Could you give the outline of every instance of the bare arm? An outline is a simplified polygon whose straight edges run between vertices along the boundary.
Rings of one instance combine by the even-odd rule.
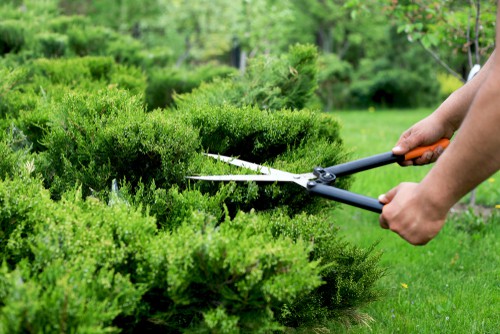
[[[443,206],[448,209],[468,192],[500,168],[500,60],[493,56],[491,68],[487,76],[481,84],[470,106],[469,110],[457,135],[448,149],[437,162],[435,166],[421,183],[422,187],[428,189],[424,192],[433,199],[439,197]],[[444,191],[436,191],[440,188]]]
[[[449,117],[447,123],[460,126],[460,130],[453,141],[437,162],[435,166],[419,184],[413,183],[403,183],[380,197],[380,201],[386,204],[380,217],[380,223],[383,228],[388,228],[397,233],[410,243],[418,245],[425,244],[438,234],[445,222],[447,213],[453,204],[468,192],[500,168],[500,82],[500,59],[495,52],[490,58],[488,66],[469,89],[470,96],[465,96],[462,101],[467,107],[464,113],[463,106],[456,106],[450,105],[448,111],[444,108],[441,115]],[[500,26],[497,23],[496,40],[497,46],[500,41]],[[497,7],[497,22],[500,22],[500,11]]]
[[[402,134],[393,151],[396,154],[401,155],[406,153],[410,150],[419,146],[429,145],[442,138],[451,138],[455,132],[461,125],[466,115],[479,88],[486,79],[491,71],[492,61],[495,57],[496,51],[494,51],[479,73],[474,78],[452,94],[429,116],[416,124]],[[430,155],[430,153],[415,161],[416,164],[425,164],[436,160],[442,152],[439,150]],[[406,162],[405,165],[413,164],[411,162]]]
[[[496,51],[494,51],[486,63],[475,77],[449,96],[434,113],[437,118],[442,122],[446,124],[455,131],[459,128],[466,115],[479,88],[487,77],[491,69],[492,60],[495,56]]]

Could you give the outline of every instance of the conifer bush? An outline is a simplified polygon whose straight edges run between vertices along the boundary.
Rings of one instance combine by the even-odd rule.
[[[209,82],[217,78],[223,78],[235,74],[236,70],[226,66],[212,65],[192,69],[176,68],[164,68],[160,70],[156,68],[148,75],[148,86],[146,92],[146,102],[150,110],[158,108],[170,107],[174,101],[174,96],[177,94],[189,93],[195,88],[201,85],[202,82]]]
[[[50,125],[50,129],[43,138],[43,143],[48,149],[41,154],[42,168],[46,182],[50,186],[53,196],[57,197],[77,182],[83,185],[85,194],[104,192],[108,189],[112,179],[125,179],[134,186],[141,182],[149,184],[153,179],[158,186],[167,188],[176,183],[183,184],[189,161],[199,144],[197,134],[193,129],[174,118],[164,117],[161,111],[146,113],[140,97],[132,96],[125,91],[111,89],[90,94],[70,94],[59,104],[52,106],[57,122]]]
[[[36,104],[38,99],[30,93],[30,89],[26,89],[26,85],[29,79],[29,72],[26,68],[20,67],[16,68],[4,67],[0,66],[0,76],[2,80],[0,83],[0,116],[2,120],[8,118],[13,118],[17,116],[20,110],[25,109],[33,109]]]
[[[293,240],[301,239],[311,241],[312,249],[309,256],[311,260],[318,261],[322,269],[320,273],[323,284],[316,288],[311,292],[298,298],[294,303],[285,305],[279,312],[279,322],[291,328],[326,327],[334,319],[346,322],[356,322],[356,317],[363,317],[357,308],[379,298],[381,293],[373,288],[374,283],[385,273],[378,265],[380,254],[374,253],[373,248],[361,249],[340,239],[337,233],[337,229],[330,219],[317,220],[320,217],[303,214],[297,215],[291,220],[281,211],[277,211],[268,217],[268,226],[275,237],[287,236]]]
[[[312,197],[298,185],[194,182],[184,176],[198,174],[254,173],[205,157],[202,152],[220,153],[294,172],[310,172],[316,165],[327,166],[345,161],[346,155],[336,120],[307,108],[317,86],[316,49],[311,46],[294,45],[286,55],[253,59],[245,75],[236,75],[232,69],[207,66],[194,71],[168,70],[169,52],[160,53],[158,60],[148,58],[148,50],[142,43],[104,27],[94,26],[84,17],[52,17],[50,10],[29,25],[18,25],[24,14],[11,7],[0,27],[12,32],[0,35],[0,279],[0,332],[86,332],[99,333],[188,332],[213,333],[309,331],[342,319],[355,322],[359,315],[358,307],[378,297],[374,284],[383,273],[373,249],[360,249],[340,239],[333,222],[326,215],[332,202]],[[161,99],[175,91],[174,103],[166,109],[153,109],[170,104]],[[337,186],[347,188],[350,180],[344,178]]]
[[[109,206],[95,198],[83,200],[79,189],[67,192],[59,202],[53,202],[39,180],[23,178],[0,182],[1,223],[12,227],[2,240],[7,240],[2,255],[4,264],[0,272],[0,322],[7,331],[18,332],[26,330],[83,331],[89,328],[96,332],[131,330],[139,332],[146,327],[172,331],[187,329],[207,332],[216,331],[234,332],[241,331],[263,332],[284,328],[278,316],[286,305],[292,305],[301,298],[305,298],[323,285],[321,272],[333,264],[321,258],[330,253],[310,241],[321,228],[318,219],[302,217],[292,220],[283,215],[279,217],[240,213],[233,220],[226,220],[220,225],[212,216],[199,212],[190,216],[173,232],[157,232],[154,219],[143,215],[135,208],[122,204]],[[313,231],[309,234],[301,232],[305,228]],[[334,229],[327,236],[334,237]]]
[[[302,108],[312,96],[316,85],[316,49],[311,46],[295,46],[290,49],[290,54],[283,56],[280,60],[256,59],[250,65],[249,71],[242,77],[232,77],[202,85],[191,93],[182,95],[177,98],[177,113],[181,115],[199,131],[201,145],[204,151],[235,157],[297,173],[311,172],[315,166],[327,167],[341,162],[347,157],[343,152],[338,123],[313,111]],[[325,201],[310,197],[301,187],[294,185],[264,185],[256,186],[249,183],[231,187],[232,193],[229,201],[225,201],[231,212],[253,209],[263,210],[278,206],[286,206],[291,214],[303,211],[314,211],[320,202],[325,206]],[[244,173],[244,171],[229,167],[223,171],[204,160],[197,167],[199,174],[231,173]],[[199,184],[200,190],[214,193],[222,185]],[[344,179],[337,184],[341,187],[347,187],[350,180]],[[268,96],[262,96],[262,90],[272,93]]]
[[[0,56],[9,53],[18,53],[25,44],[25,30],[22,21],[18,20],[5,20],[0,23]]]
[[[250,62],[246,73],[242,76],[236,76],[231,80],[217,80],[213,83],[205,85],[189,94],[179,97],[176,102],[180,109],[188,108],[194,105],[218,105],[226,103],[238,106],[255,105],[262,109],[276,110],[285,109],[300,109],[304,108],[315,92],[317,85],[317,67],[316,63],[317,51],[313,45],[296,45],[289,48],[289,53],[278,58],[266,57],[257,57]]]
[[[146,88],[146,78],[138,68],[117,64],[109,57],[81,57],[83,58],[45,59],[38,59],[29,64],[13,69],[0,67],[0,75],[5,75],[5,80],[0,86],[0,115],[12,119],[19,118],[18,121],[31,128],[35,125],[43,128],[51,113],[51,103],[60,101],[62,97],[74,90],[78,92],[87,91],[94,91],[112,88],[119,88],[127,90],[132,94],[143,95]],[[32,138],[33,142],[42,138]],[[26,120],[31,118],[33,122]]]
[[[53,33],[43,33],[35,36],[41,54],[45,57],[50,58],[58,58],[64,56],[67,51],[68,45],[68,40],[67,36],[61,34]]]
[[[70,194],[59,203],[53,202],[39,181],[34,179],[19,179],[0,183],[1,223],[13,226],[13,231],[7,236],[3,265],[0,276],[0,324],[0,328],[7,332],[15,333],[28,331],[37,332],[75,332],[86,331],[99,332],[120,331],[111,322],[119,315],[132,315],[144,291],[144,284],[135,284],[132,280],[148,280],[141,278],[153,272],[141,265],[145,249],[156,230],[154,220],[129,209],[110,208],[95,200],[81,201],[81,195]],[[16,266],[12,271],[6,264],[15,259]]]

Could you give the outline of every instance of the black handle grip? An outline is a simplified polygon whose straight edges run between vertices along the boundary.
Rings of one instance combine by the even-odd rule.
[[[307,184],[309,192],[316,195],[329,199],[360,208],[377,213],[382,213],[382,209],[384,205],[376,199],[358,194],[354,193],[348,191],[323,184],[312,181]]]
[[[404,161],[404,155],[396,155],[391,152],[387,152],[380,154],[346,163],[324,168],[325,171],[338,177],[349,175],[359,172],[378,167],[398,162]]]

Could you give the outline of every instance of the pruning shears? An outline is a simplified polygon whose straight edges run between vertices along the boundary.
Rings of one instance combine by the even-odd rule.
[[[426,152],[435,149],[440,146],[444,149],[449,145],[449,140],[444,138],[431,145],[418,147],[403,155],[396,155],[391,152],[386,152],[357,160],[325,168],[319,167],[314,168],[312,173],[295,174],[268,167],[231,157],[214,154],[205,154],[208,156],[230,164],[249,169],[261,174],[258,175],[222,175],[188,176],[187,178],[191,179],[211,181],[244,181],[267,182],[293,182],[305,188],[309,193],[367,210],[377,213],[381,213],[384,204],[380,203],[377,199],[348,191],[332,186],[337,178],[386,165],[415,159],[422,156]]]

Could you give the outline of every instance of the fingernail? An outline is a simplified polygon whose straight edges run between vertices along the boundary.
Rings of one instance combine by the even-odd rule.
[[[385,203],[386,199],[386,198],[385,194],[382,194],[378,196],[378,201],[382,203]]]
[[[392,150],[392,151],[397,152],[402,152],[403,150],[403,148],[402,147],[398,145],[399,146],[395,146]]]

